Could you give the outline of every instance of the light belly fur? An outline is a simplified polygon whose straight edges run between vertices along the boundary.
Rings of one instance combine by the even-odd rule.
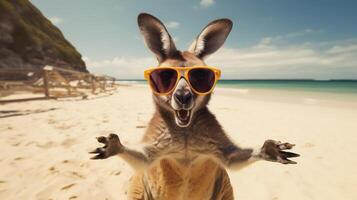
[[[201,156],[196,158],[192,161],[188,162],[172,158],[163,158],[156,162],[149,168],[145,171],[137,173],[133,178],[131,184],[131,188],[129,192],[129,196],[132,199],[144,199],[167,200],[184,200],[188,199],[193,200],[200,200],[211,199],[213,194],[216,181],[218,175],[222,174],[222,169],[226,175],[225,169],[224,169],[210,158]],[[222,181],[229,183],[229,179],[228,176],[224,176],[226,180]],[[145,195],[143,197],[139,194]]]

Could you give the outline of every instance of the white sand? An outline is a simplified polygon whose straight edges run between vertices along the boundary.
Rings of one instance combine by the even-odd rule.
[[[118,133],[124,144],[134,144],[138,142],[153,111],[153,105],[149,89],[141,86],[122,87],[112,96],[87,100],[37,101],[0,105],[0,116],[19,115],[10,117],[0,118],[0,199],[119,199],[125,199],[125,189],[132,172],[128,165],[116,157],[107,160],[91,161],[87,152],[98,146],[95,137],[113,132]],[[261,146],[264,140],[269,138],[296,143],[295,152],[302,154],[297,165],[285,165],[261,161],[241,171],[230,173],[234,187],[236,199],[247,200],[261,200],[265,199],[278,200],[294,199],[298,200],[313,199],[334,199],[353,200],[357,199],[357,104],[352,97],[344,96],[334,97],[312,93],[272,91],[234,91],[227,89],[218,89],[211,102],[210,107],[231,137],[239,144],[246,147]],[[6,113],[2,111],[14,111]]]

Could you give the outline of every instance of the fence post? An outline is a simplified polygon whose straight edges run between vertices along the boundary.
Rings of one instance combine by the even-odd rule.
[[[95,94],[96,88],[96,79],[94,75],[91,76],[92,90],[92,94]]]
[[[43,68],[43,77],[44,91],[45,97],[48,98],[50,97],[49,84],[49,77],[48,75],[50,70],[51,72],[52,68],[51,66],[46,66],[44,67]]]

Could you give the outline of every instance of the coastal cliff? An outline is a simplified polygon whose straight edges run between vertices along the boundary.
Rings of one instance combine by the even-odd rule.
[[[32,3],[27,0],[0,0],[0,68],[27,68],[32,67],[39,68],[48,65],[85,72],[87,72],[86,66],[81,55],[70,42],[66,40],[61,31],[48,20]]]

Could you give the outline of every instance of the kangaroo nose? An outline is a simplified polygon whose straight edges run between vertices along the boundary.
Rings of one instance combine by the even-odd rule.
[[[182,105],[189,103],[189,102],[192,98],[192,95],[190,91],[176,91],[174,95],[176,101],[179,103],[184,104]]]

